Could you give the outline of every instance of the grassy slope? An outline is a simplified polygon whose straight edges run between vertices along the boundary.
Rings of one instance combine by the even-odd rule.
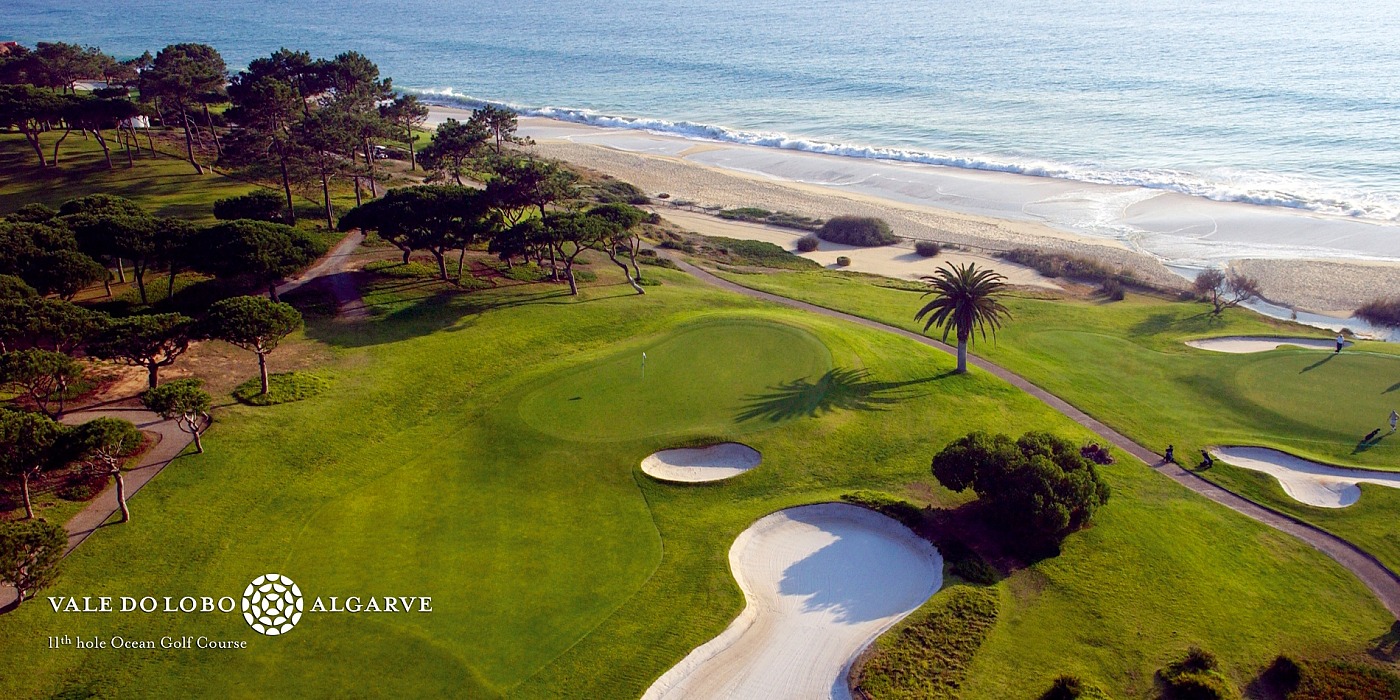
[[[728,545],[747,524],[771,511],[865,487],[901,491],[928,481],[927,458],[941,444],[969,429],[1053,429],[1083,440],[1087,434],[1023,394],[983,375],[948,377],[949,359],[909,341],[721,294],[674,271],[646,270],[665,284],[637,298],[601,265],[602,282],[574,301],[541,284],[454,298],[433,293],[372,295],[379,314],[367,327],[314,321],[307,334],[337,349],[336,381],[318,397],[270,408],[226,407],[208,437],[206,455],[180,461],[133,499],[134,522],[100,531],[66,563],[64,579],[51,594],[237,594],[246,581],[269,570],[289,574],[311,595],[432,595],[436,613],[417,616],[310,616],[286,639],[259,638],[237,616],[52,615],[42,601],[0,618],[0,656],[27,673],[0,676],[0,695],[39,698],[69,686],[110,694],[267,696],[303,693],[484,697],[500,691],[523,697],[636,697],[657,674],[725,626],[742,604],[725,564]],[[1116,494],[1095,528],[1070,539],[1064,555],[1017,573],[1001,585],[1002,618],[976,661],[968,698],[1031,697],[1061,671],[1076,671],[1132,698],[1149,693],[1151,671],[1193,642],[1212,648],[1245,674],[1284,650],[1322,654],[1356,652],[1388,628],[1388,616],[1360,585],[1319,553],[1199,499],[1139,465],[1123,463],[1106,470]],[[808,410],[777,429],[743,435],[766,456],[763,468],[722,485],[664,486],[636,473],[640,457],[683,436],[574,441],[531,430],[520,409],[541,388],[570,382],[583,367],[633,357],[668,332],[719,316],[788,323],[822,339],[836,368],[867,371],[822,397],[800,383],[768,405]],[[51,652],[41,647],[48,634],[141,638],[186,634],[250,640],[246,652]],[[934,487],[912,489],[944,505],[962,499]],[[693,431],[724,431],[710,422]]]
[[[1400,351],[1388,344],[1365,343],[1336,357],[1324,352],[1294,349],[1247,355],[1232,355],[1188,348],[1182,341],[1208,335],[1325,334],[1235,309],[1219,320],[1203,315],[1203,306],[1132,296],[1127,301],[1108,304],[1016,298],[1007,301],[1014,317],[993,342],[975,343],[973,351],[1016,371],[1143,444],[1160,451],[1172,443],[1183,460],[1196,464],[1200,448],[1212,445],[1243,444],[1267,446],[1338,464],[1393,469],[1400,464],[1400,438],[1391,435],[1368,449],[1358,447],[1360,437],[1381,424],[1391,407],[1399,403]],[[1203,475],[1251,498],[1317,524],[1365,548],[1395,570],[1400,570],[1400,535],[1393,527],[1395,513],[1400,512],[1400,490],[1364,484],[1361,502],[1345,509],[1320,509],[1300,504],[1287,496],[1272,477],[1220,464]],[[919,304],[919,294],[877,286],[860,277],[826,272],[731,276],[736,282],[916,330],[912,317]]]

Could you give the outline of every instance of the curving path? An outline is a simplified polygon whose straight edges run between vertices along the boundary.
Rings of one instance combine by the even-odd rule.
[[[1154,469],[1189,489],[1215,502],[1301,540],[1332,558],[1360,579],[1393,615],[1400,619],[1400,578],[1369,554],[1345,540],[1287,515],[1250,501],[1172,463],[1166,463],[1162,456],[1131,440],[1063,400],[1003,367],[979,357],[969,355],[969,364],[1001,379],[1041,400],[1057,411],[1093,431],[1100,437],[1141,460]],[[712,285],[736,293],[895,334],[953,355],[956,349],[934,339],[904,329],[808,303],[748,288],[718,277],[686,261],[668,256],[679,268]]]
[[[731,478],[755,468],[761,463],[761,455],[757,450],[739,443],[728,442],[696,448],[681,448],[662,450],[646,457],[639,466],[643,472],[659,480],[672,482],[695,483],[711,482]]]
[[[107,407],[72,411],[63,415],[62,422],[71,425],[81,424],[99,417],[110,417],[129,420],[142,432],[155,435],[156,441],[135,466],[125,471],[124,478],[128,501],[148,482],[158,474],[192,442],[192,437],[180,429],[175,421],[163,419],[151,411],[138,408]],[[114,488],[109,481],[107,488],[64,525],[68,535],[68,544],[65,556],[72,551],[119,510]],[[15,590],[7,586],[0,586],[0,611],[15,603]],[[138,510],[132,517],[141,517]]]
[[[930,544],[890,517],[850,504],[826,503],[785,509],[760,519],[737,536],[729,552],[730,567],[746,599],[746,608],[721,634],[698,647],[649,687],[642,700],[714,699],[757,700],[771,698],[850,699],[847,679],[852,662],[880,634],[928,600],[942,585],[942,558]]]
[[[363,302],[348,266],[351,256],[364,240],[365,236],[363,230],[357,229],[345,236],[318,261],[306,270],[297,278],[278,285],[277,292],[279,296],[293,291],[322,278],[326,278],[327,285],[337,304],[337,317],[347,321],[368,316],[368,311]]]
[[[1358,501],[1361,494],[1358,484],[1365,483],[1400,488],[1400,473],[1338,467],[1308,460],[1282,451],[1258,447],[1221,447],[1210,450],[1212,455],[1234,466],[1268,474],[1274,477],[1289,496],[1304,504],[1327,508],[1344,508]]]

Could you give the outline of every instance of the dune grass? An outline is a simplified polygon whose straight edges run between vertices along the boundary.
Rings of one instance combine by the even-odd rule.
[[[1194,468],[1201,462],[1199,450],[1216,445],[1259,445],[1338,465],[1390,470],[1400,466],[1400,436],[1382,434],[1378,442],[1361,443],[1363,435],[1382,425],[1392,407],[1400,406],[1400,348],[1388,343],[1362,342],[1342,353],[1287,347],[1266,353],[1228,354],[1186,347],[1186,339],[1231,335],[1282,335],[1330,337],[1326,332],[1264,317],[1236,308],[1215,319],[1206,313],[1206,305],[1133,295],[1121,302],[1055,300],[1014,296],[1006,301],[1014,316],[993,341],[975,340],[972,351],[1017,372],[1144,445],[1161,452],[1172,443],[1181,463]],[[1301,504],[1286,495],[1273,477],[1218,463],[1202,475],[1250,498],[1320,526],[1353,542],[1400,572],[1400,534],[1394,527],[1394,514],[1400,511],[1400,491],[1363,484],[1361,502],[1344,509],[1322,509]],[[919,331],[911,316],[918,307],[919,293],[879,286],[874,278],[830,272],[728,276],[737,283]]]
[[[945,508],[967,501],[930,483],[929,456],[968,430],[1048,429],[1082,441],[1090,435],[1026,395],[984,374],[950,375],[951,359],[905,339],[719,292],[676,271],[651,270],[664,284],[637,297],[614,272],[600,268],[600,281],[572,299],[556,285],[532,284],[460,294],[431,289],[375,291],[376,316],[363,323],[311,320],[306,335],[334,349],[336,380],[311,399],[269,407],[225,406],[205,440],[206,454],[180,459],[132,499],[133,522],[101,529],[65,563],[64,577],[48,595],[232,595],[261,573],[290,575],[308,596],[431,595],[434,613],[410,615],[309,614],[284,638],[260,637],[236,615],[55,615],[42,600],[0,617],[0,657],[23,673],[0,673],[0,696],[44,697],[63,691],[162,697],[323,695],[630,698],[738,614],[742,598],[727,569],[727,551],[735,536],[763,514],[869,487]],[[971,663],[966,699],[1021,697],[1067,671],[1101,684],[1121,698],[1150,696],[1152,672],[1194,642],[1217,652],[1233,672],[1251,674],[1282,652],[1322,656],[1362,652],[1392,620],[1364,588],[1331,560],[1291,539],[1214,505],[1122,456],[1104,472],[1115,493],[1093,528],[1069,538],[1062,554],[1013,573],[993,588],[1002,601],[1000,619]],[[777,372],[738,366],[717,402],[745,391],[784,408],[759,415],[690,423],[675,433],[594,435],[532,428],[544,407],[530,397],[575,383],[580,372],[669,343],[680,352],[732,358],[757,351]],[[764,466],[725,482],[703,486],[662,484],[639,474],[638,461],[655,450],[694,436],[740,435],[764,454]],[[248,649],[236,652],[47,650],[46,636],[146,639],[189,634],[248,641]],[[684,387],[687,374],[655,375]],[[617,430],[634,417],[613,413]]]

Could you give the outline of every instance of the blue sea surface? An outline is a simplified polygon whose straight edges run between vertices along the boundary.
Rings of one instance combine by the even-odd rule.
[[[126,57],[182,40],[214,44],[234,68],[284,45],[325,57],[350,48],[372,57],[400,88],[428,91],[445,101],[509,103],[528,113],[723,140],[857,157],[876,157],[1170,190],[1215,199],[1278,206],[1397,224],[1400,220],[1400,24],[1394,1],[1188,0],[1171,3],[1129,3],[1105,0],[817,0],[801,3],[776,0],[595,0],[308,0],[292,3],[263,0],[107,1],[10,0],[0,39],[77,41]]]

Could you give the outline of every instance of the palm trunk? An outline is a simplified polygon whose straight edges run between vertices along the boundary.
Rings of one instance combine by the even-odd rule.
[[[266,395],[269,391],[269,381],[266,360],[266,353],[257,353],[258,358],[261,384],[261,394]]]
[[[957,366],[956,373],[967,373],[967,354],[968,340],[961,337],[958,341]]]
[[[124,523],[130,521],[130,512],[126,500],[124,480],[119,467],[115,467],[112,473],[115,482],[116,490],[116,496],[121,514],[120,522]]]

